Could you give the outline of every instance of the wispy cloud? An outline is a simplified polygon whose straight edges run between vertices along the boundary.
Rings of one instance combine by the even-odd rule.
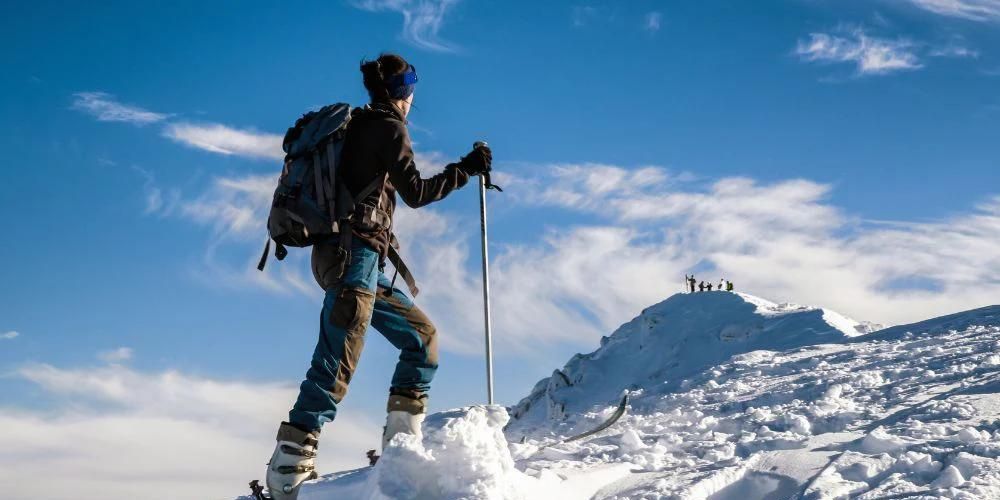
[[[910,2],[919,7],[928,11],[941,15],[978,21],[991,21],[1000,20],[1000,0],[910,0]]]
[[[218,154],[238,156],[256,159],[280,159],[284,157],[282,149],[283,136],[249,129],[240,129],[217,123],[194,123],[178,121],[166,124],[162,132],[163,136],[185,145]],[[122,104],[114,100],[113,96],[100,92],[83,92],[74,94],[73,108],[87,113],[102,121],[121,122],[143,125],[159,122],[169,119],[172,115],[156,113],[134,106]],[[149,194],[149,205],[154,212],[162,203],[163,193],[153,188]],[[146,173],[147,179],[152,178]]]
[[[403,26],[401,35],[404,40],[417,47],[428,50],[442,52],[450,52],[455,51],[457,47],[453,44],[442,39],[439,34],[444,23],[444,19],[449,10],[458,3],[458,0],[360,0],[353,3],[357,8],[373,12],[395,12],[403,15]]]
[[[181,200],[173,215],[187,219],[197,224],[211,228],[212,234],[201,265],[195,274],[207,284],[224,288],[241,289],[248,287],[261,288],[279,293],[298,293],[315,296],[319,290],[313,283],[311,273],[305,265],[309,259],[308,252],[293,252],[279,265],[270,264],[263,273],[256,270],[256,262],[266,234],[266,221],[277,179],[277,175],[246,175],[235,177],[217,177],[212,180],[207,190],[193,198]],[[243,253],[244,258],[235,262],[218,256],[217,250],[233,244],[246,245],[256,250]]]
[[[133,350],[128,347],[118,347],[118,348],[98,353],[98,359],[99,359],[108,363],[120,363],[132,359],[133,355]]]
[[[927,53],[930,57],[962,58],[977,59],[980,55],[979,51],[971,48],[966,45],[956,41],[954,41],[945,45],[933,48]]]
[[[195,491],[198,498],[231,498],[249,478],[262,476],[277,425],[287,414],[288,406],[296,394],[295,385],[258,381],[232,381],[195,376],[176,371],[144,372],[116,364],[101,367],[69,369],[37,363],[20,368],[15,375],[45,392],[54,400],[57,408],[42,410],[19,409],[8,402],[0,410],[0,450],[29,450],[16,455],[0,454],[0,469],[9,477],[29,477],[37,470],[49,471],[45,481],[8,481],[6,494],[14,498],[76,498],[83,499],[171,497],[177,486],[176,478],[184,478],[185,491]],[[380,433],[379,426],[355,414],[338,415],[337,424],[323,430],[323,446],[338,453],[319,453],[318,466],[323,470],[342,470],[364,465],[364,451],[377,446]],[[106,474],[108,470],[129,471],[125,481],[120,474]]]
[[[263,221],[266,217],[277,181],[277,175],[250,175],[241,177],[217,177],[211,183],[211,188],[195,199],[182,202],[180,208],[181,214],[199,223],[212,225],[218,238],[239,240],[256,239],[264,233]]]
[[[16,338],[20,336],[20,332],[11,330],[4,333],[0,334],[0,339],[7,340],[11,340]]]
[[[171,189],[165,192],[158,184],[152,172],[136,165],[130,165],[131,170],[140,175],[143,179],[143,188],[145,201],[144,214],[149,215],[153,214],[163,216],[169,215],[175,210],[180,199],[180,192],[176,189]]]
[[[653,11],[646,14],[645,18],[644,27],[647,31],[654,32],[659,31],[661,27],[662,17],[662,13],[657,11]]]
[[[99,121],[131,123],[137,125],[144,125],[159,122],[167,119],[169,115],[153,112],[136,106],[119,103],[112,95],[102,92],[80,92],[73,95],[72,109],[78,110],[94,116]]]
[[[804,61],[824,63],[851,63],[855,65],[858,75],[882,75],[900,71],[918,69],[922,66],[913,43],[905,39],[893,40],[871,37],[861,29],[854,29],[843,36],[824,33],[812,33],[807,40],[800,40],[794,52]]]
[[[180,143],[214,153],[264,159],[281,159],[284,155],[282,148],[282,136],[275,134],[263,133],[252,130],[244,130],[232,128],[221,124],[197,124],[181,122],[168,125],[164,131],[165,136]]]

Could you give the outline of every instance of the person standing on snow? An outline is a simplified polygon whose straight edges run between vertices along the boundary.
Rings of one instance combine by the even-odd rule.
[[[378,59],[361,63],[364,85],[370,96],[370,104],[354,110],[347,129],[341,159],[343,182],[354,197],[381,177],[381,186],[356,203],[355,220],[365,221],[351,225],[349,254],[344,258],[338,237],[313,246],[312,261],[313,275],[326,292],[321,315],[319,340],[287,422],[282,422],[277,433],[277,443],[267,471],[267,486],[275,500],[295,500],[302,482],[316,477],[314,463],[321,426],[335,419],[338,405],[344,399],[361,353],[365,334],[370,324],[401,352],[390,386],[386,422],[382,438],[383,448],[396,433],[420,434],[427,405],[427,394],[438,365],[437,331],[429,318],[383,272],[390,245],[398,247],[391,229],[397,194],[410,207],[417,208],[442,199],[452,191],[465,186],[471,176],[489,173],[492,159],[490,148],[481,145],[434,177],[423,178],[415,165],[406,119],[412,105],[417,78],[415,68],[397,54],[382,54]]]
[[[732,292],[733,290],[734,292],[734,286],[732,282],[728,281],[727,280],[726,291]]]
[[[698,287],[699,289],[699,291],[703,292],[705,289],[705,284],[703,280],[702,282],[700,282]]]
[[[707,286],[707,291],[712,291],[713,289],[713,284],[711,283],[710,282]]]
[[[686,280],[688,284],[689,291],[693,294],[696,290],[696,280],[693,274],[689,278],[686,274]]]

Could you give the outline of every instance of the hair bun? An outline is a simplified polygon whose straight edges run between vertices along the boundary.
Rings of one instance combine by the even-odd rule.
[[[360,69],[363,75],[363,83],[373,101],[386,100],[391,99],[385,83],[386,78],[400,74],[406,71],[409,65],[402,57],[395,54],[388,54],[384,53],[374,60],[361,60]]]

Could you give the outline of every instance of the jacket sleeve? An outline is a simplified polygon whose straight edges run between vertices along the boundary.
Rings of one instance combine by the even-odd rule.
[[[450,164],[440,173],[428,178],[422,178],[414,160],[414,154],[405,124],[399,123],[393,129],[392,147],[388,148],[386,160],[388,164],[387,169],[390,181],[404,202],[412,208],[417,208],[442,199],[452,191],[465,185],[469,181],[469,176],[460,170],[455,163]]]

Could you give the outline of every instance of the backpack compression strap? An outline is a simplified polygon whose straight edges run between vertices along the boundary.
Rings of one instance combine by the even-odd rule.
[[[257,268],[260,272],[264,270],[270,249],[271,239],[270,234],[268,234],[263,252],[258,264]],[[286,257],[288,252],[285,246],[275,241],[275,257],[280,261]]]

